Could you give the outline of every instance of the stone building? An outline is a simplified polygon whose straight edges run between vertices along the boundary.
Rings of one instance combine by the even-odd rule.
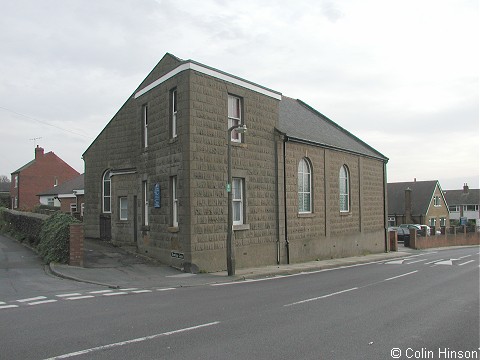
[[[386,237],[386,157],[301,101],[286,97],[278,92],[191,60],[182,60],[167,53],[129,98],[85,152],[85,234],[89,237],[109,239],[118,244],[136,245],[139,252],[150,254],[173,266],[211,271],[226,269],[227,203],[227,146],[229,133],[232,152],[232,205],[235,258],[237,268],[271,264],[301,262],[316,259],[348,256],[385,251]],[[227,131],[231,126],[245,124],[248,132]]]

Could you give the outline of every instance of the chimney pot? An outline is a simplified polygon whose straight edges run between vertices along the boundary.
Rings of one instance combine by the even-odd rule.
[[[44,155],[44,149],[38,145],[37,146],[35,149],[35,159],[37,159]]]

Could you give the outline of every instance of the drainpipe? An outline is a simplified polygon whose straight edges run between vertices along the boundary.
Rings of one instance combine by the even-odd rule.
[[[287,178],[286,171],[286,142],[288,141],[288,137],[284,135],[283,146],[283,174],[284,180],[283,184],[284,196],[284,230],[285,242],[286,250],[287,264],[290,264],[289,243],[288,236],[287,208],[287,197],[286,182]]]

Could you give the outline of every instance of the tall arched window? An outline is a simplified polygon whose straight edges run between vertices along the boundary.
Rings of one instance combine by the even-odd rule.
[[[111,174],[109,170],[107,170],[104,174],[102,180],[102,209],[103,213],[111,213]]]
[[[307,159],[303,158],[299,163],[298,168],[298,213],[311,213],[312,211],[311,181],[311,167]]]
[[[339,177],[339,190],[340,196],[339,200],[340,208],[340,212],[349,212],[349,194],[350,190],[349,183],[349,173],[348,169],[346,165],[344,165],[340,168]]]

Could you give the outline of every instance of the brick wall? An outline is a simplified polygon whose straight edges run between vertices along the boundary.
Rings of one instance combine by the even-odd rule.
[[[70,247],[69,261],[69,265],[74,266],[83,266],[84,260],[84,231],[83,224],[79,223],[71,223],[70,226],[70,237],[69,241]]]

